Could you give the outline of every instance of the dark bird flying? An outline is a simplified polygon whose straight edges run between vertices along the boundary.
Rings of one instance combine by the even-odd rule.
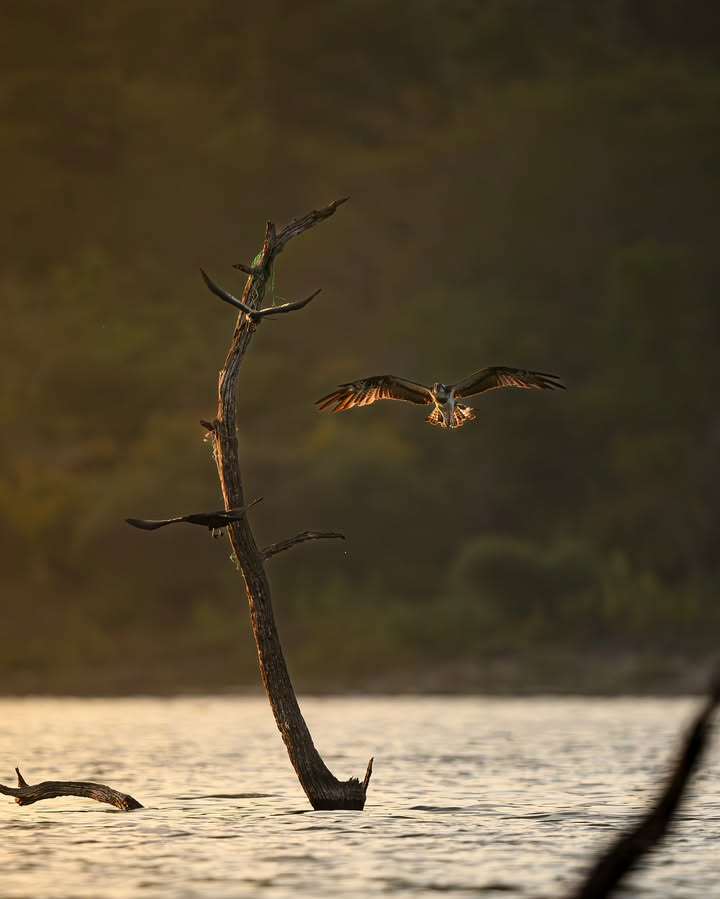
[[[383,399],[399,400],[419,405],[435,405],[426,422],[446,428],[457,428],[475,417],[473,408],[456,400],[502,387],[534,388],[546,390],[566,388],[556,375],[512,368],[495,366],[482,369],[453,385],[447,385],[437,382],[430,388],[422,384],[392,375],[379,375],[340,385],[338,389],[316,401],[320,412],[332,407],[331,412],[339,412],[357,406],[368,405]]]
[[[257,499],[248,505],[228,510],[222,510],[206,513],[197,513],[161,520],[153,520],[130,518],[125,519],[127,523],[134,527],[146,530],[155,530],[175,523],[188,523],[207,527],[213,537],[221,536],[223,528],[227,527],[232,522],[242,518],[250,507],[261,501]]]

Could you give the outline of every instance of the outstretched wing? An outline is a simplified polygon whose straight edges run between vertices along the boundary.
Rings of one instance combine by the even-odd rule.
[[[340,385],[338,389],[316,401],[320,412],[333,406],[331,412],[339,412],[357,406],[367,405],[383,399],[400,400],[424,406],[433,402],[431,391],[422,384],[391,375],[379,375]]]
[[[258,502],[259,498],[246,506],[239,507],[207,513],[195,513],[184,516],[178,520],[198,525],[203,525],[207,527],[220,529],[232,522],[240,519],[245,516],[248,508]]]
[[[566,389],[557,375],[512,368],[495,366],[480,370],[472,374],[454,386],[454,394],[456,398],[469,397],[495,388],[508,387],[548,389]]]
[[[179,517],[162,520],[148,520],[131,518],[127,518],[126,522],[134,527],[147,530],[154,530],[170,524],[184,521],[185,517]]]
[[[261,496],[244,506],[207,513],[197,513],[160,520],[151,520],[131,518],[125,519],[127,523],[134,527],[147,530],[154,530],[170,524],[184,522],[219,529],[241,518],[246,514],[247,510],[261,501]]]

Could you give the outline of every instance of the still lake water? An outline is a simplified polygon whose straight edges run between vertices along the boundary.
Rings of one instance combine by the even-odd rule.
[[[368,757],[375,755],[375,768],[365,812],[312,812],[298,784],[264,697],[195,697],[171,699],[0,699],[0,782],[13,785],[16,763],[30,783],[48,779],[82,779],[103,782],[133,795],[148,808],[127,814],[83,798],[54,799],[20,809],[10,797],[0,796],[0,893],[5,899],[75,897],[344,897],[563,897],[595,854],[653,794],[697,702],[685,699],[315,698],[300,702],[318,748],[336,777],[363,776]],[[708,754],[671,837],[629,881],[623,896],[653,899],[720,897],[720,734]]]

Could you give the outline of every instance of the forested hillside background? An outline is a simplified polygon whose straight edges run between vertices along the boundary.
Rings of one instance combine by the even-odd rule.
[[[93,691],[210,689],[258,682],[242,581],[229,558],[229,544],[188,526],[146,534],[127,527],[125,516],[162,517],[221,506],[215,469],[198,420],[214,413],[217,378],[233,328],[234,313],[207,293],[197,273],[200,265],[236,294],[244,282],[230,264],[251,261],[261,244],[266,218],[280,223],[344,195],[352,198],[335,216],[290,246],[275,269],[275,300],[324,292],[305,312],[262,325],[240,380],[240,439],[248,497],[265,496],[252,519],[264,544],[310,527],[342,529],[348,541],[310,544],[269,562],[279,625],[294,678],[305,689],[652,689],[678,682],[678,671],[715,650],[720,634],[720,421],[719,402],[720,14],[717,4],[695,0],[606,0],[596,3],[445,0],[122,2],[6,0],[0,30],[1,287],[0,478],[1,685],[4,690]],[[560,373],[568,392],[496,391],[478,399],[478,419],[454,433],[427,426],[421,409],[393,402],[334,416],[317,414],[312,402],[340,382],[386,371],[427,382],[453,381],[489,363]]]

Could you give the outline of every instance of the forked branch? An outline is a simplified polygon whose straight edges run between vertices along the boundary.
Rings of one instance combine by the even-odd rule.
[[[87,798],[106,803],[125,811],[144,808],[138,801],[128,794],[122,793],[102,784],[90,782],[56,781],[47,781],[32,785],[28,784],[21,775],[19,768],[15,768],[19,786],[15,788],[0,784],[0,794],[13,796],[18,804],[22,806],[29,805],[42,800],[67,796],[75,796]]]

